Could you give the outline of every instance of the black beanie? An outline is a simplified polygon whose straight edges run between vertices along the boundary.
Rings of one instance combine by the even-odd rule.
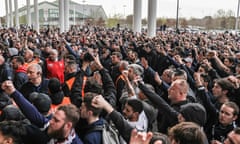
[[[12,101],[10,97],[6,94],[2,92],[0,94],[0,110],[4,109],[5,107],[12,104]]]
[[[103,92],[102,86],[99,84],[98,83],[96,80],[92,79],[87,79],[84,90],[84,93],[90,92],[98,94],[102,94]]]
[[[25,118],[20,109],[13,105],[9,105],[7,106],[3,109],[1,114],[0,117],[0,121],[8,120],[12,120],[19,121],[25,119]]]
[[[29,101],[37,108],[39,112],[43,114],[48,113],[48,112],[50,109],[52,103],[50,98],[47,94],[34,92],[32,93],[31,93],[29,97]]]
[[[180,112],[185,119],[185,121],[191,122],[195,122],[196,123],[200,126],[204,126],[204,125],[206,122],[206,111],[205,109],[201,104],[197,103],[187,103],[189,104],[182,105],[181,108]]]
[[[56,78],[52,78],[49,80],[48,87],[49,91],[52,93],[56,93],[60,91],[61,91],[61,85],[60,81]]]

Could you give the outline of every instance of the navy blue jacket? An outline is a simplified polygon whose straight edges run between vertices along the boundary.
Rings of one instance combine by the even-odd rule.
[[[43,77],[41,84],[39,86],[35,86],[34,84],[30,82],[25,82],[27,83],[23,84],[20,90],[20,91],[24,96],[24,97],[28,99],[29,95],[33,92],[35,92],[44,93],[48,95],[49,94],[48,91],[48,86],[49,80],[44,78]]]
[[[28,77],[26,73],[24,72],[19,72],[15,73],[13,81],[14,85],[18,91],[19,89],[20,91],[20,89],[24,83],[26,83],[28,81]]]
[[[93,123],[87,126],[86,130],[86,134],[84,136],[83,140],[84,144],[102,144],[102,132],[100,131],[92,131],[88,132],[88,130],[89,130],[93,127],[97,125],[103,125],[104,123],[104,121],[101,117],[100,119]]]
[[[43,128],[50,120],[39,113],[37,109],[31,104],[30,103],[19,91],[15,91],[11,96],[14,100],[25,116],[29,119],[31,123],[39,128]],[[38,131],[40,130],[35,128],[37,127],[33,127],[27,126],[28,131],[27,131],[28,133],[26,137],[27,140],[28,138],[28,136],[35,136],[34,142],[29,142],[32,143],[39,143],[40,139],[42,141],[41,144],[45,144],[51,139],[47,134],[47,130],[43,131]],[[76,135],[71,144],[83,144],[82,142],[77,135]]]

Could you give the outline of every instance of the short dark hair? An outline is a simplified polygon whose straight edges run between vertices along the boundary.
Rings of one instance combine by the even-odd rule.
[[[77,70],[78,66],[76,61],[74,60],[70,60],[65,63],[65,67],[66,67]]]
[[[61,110],[65,113],[66,117],[66,121],[68,121],[72,122],[73,126],[74,127],[75,127],[79,120],[80,116],[80,112],[78,108],[74,105],[72,104],[67,104],[69,105],[65,105],[59,106],[57,110]]]
[[[230,102],[225,102],[224,105],[228,106],[226,107],[230,107],[234,110],[233,114],[234,116],[239,114],[239,108],[237,104],[235,102],[229,101]]]
[[[121,53],[119,52],[114,52],[110,55],[116,55],[121,61],[123,57]]]
[[[26,135],[27,133],[26,128],[25,128],[23,123],[20,121],[4,121],[0,122],[0,132],[1,132],[3,136],[9,137],[13,139],[13,143],[15,144],[19,144],[23,143],[22,137]]]
[[[50,97],[48,97],[50,96],[44,93],[33,92],[31,93],[30,93],[29,97],[29,101],[36,107],[41,114],[46,115],[47,115],[51,107],[52,102]]]
[[[99,96],[99,94],[91,92],[86,92],[88,93],[85,93],[84,97],[83,102],[88,110],[92,111],[94,116],[99,116],[102,111],[102,109],[93,107],[92,104],[92,102],[93,98],[97,96],[98,94]]]
[[[201,104],[197,103],[188,103],[183,105],[182,105],[180,110],[180,114],[181,113],[185,120],[185,121],[194,122],[200,126],[204,126],[206,122],[207,117],[206,115],[206,111],[205,109]]]
[[[69,60],[67,63],[66,61],[67,65],[76,65],[77,64],[75,60]]]
[[[178,144],[205,144],[205,143],[207,140],[206,136],[202,130],[201,127],[196,124],[192,122],[182,122],[172,127],[169,131],[169,135],[170,139],[174,139]]]
[[[127,99],[126,104],[127,104],[132,107],[132,108],[134,112],[138,112],[140,114],[143,110],[143,105],[141,101],[137,99]]]
[[[228,59],[230,63],[234,63],[233,64],[235,63],[235,58],[233,56],[229,56],[224,59]]]
[[[162,141],[162,144],[170,144],[169,137],[168,139],[167,135],[157,132],[153,132],[153,136],[149,143],[149,144],[153,144],[157,141],[160,140]]]
[[[216,80],[213,82],[220,86],[222,90],[227,90],[227,97],[231,99],[233,98],[234,99],[232,95],[234,92],[234,86],[233,85],[228,79],[224,78],[221,78]]]
[[[84,93],[90,92],[98,94],[102,94],[103,92],[102,86],[95,80],[90,78],[88,78],[85,85],[84,89]]]
[[[56,93],[60,91],[61,91],[61,84],[59,80],[60,79],[55,78],[51,78],[49,79],[48,88],[51,93]]]
[[[24,58],[21,56],[15,56],[11,59],[14,60],[12,59],[16,59],[16,61],[23,65],[25,62]]]
[[[187,75],[185,71],[182,69],[178,68],[176,69],[175,69],[172,75],[172,76],[176,76],[174,77],[179,76],[184,76],[184,79],[187,80]]]
[[[12,120],[17,121],[25,120],[25,116],[23,115],[21,111],[17,106],[13,105],[9,105],[5,107],[2,111],[0,117],[0,121],[8,121]]]
[[[208,68],[207,64],[203,63],[199,66],[199,68],[202,67],[206,73],[207,71],[208,73],[209,68]]]
[[[203,81],[206,82],[211,83],[211,77],[207,74],[201,74],[201,78],[203,78]]]
[[[64,59],[68,59],[71,60],[76,61],[76,59],[72,54],[68,54],[64,56]]]
[[[231,82],[228,80],[224,78],[221,78],[214,81],[214,82],[218,84],[222,89],[222,90],[226,90],[230,91],[234,88]]]

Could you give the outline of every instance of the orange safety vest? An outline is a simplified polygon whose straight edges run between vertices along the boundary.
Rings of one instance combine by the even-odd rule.
[[[118,81],[121,79],[124,80],[124,78],[122,74],[120,75],[119,75],[115,82],[115,87],[117,88]]]
[[[82,94],[82,98],[84,98],[84,90],[86,83],[87,80],[87,76],[83,76],[82,90],[81,92]]]
[[[68,97],[64,97],[61,104],[55,105],[56,104],[51,104],[50,111],[49,109],[49,114],[54,113],[57,109],[58,107],[64,105],[71,104],[70,98]]]
[[[68,85],[69,90],[71,90],[74,82],[76,78],[77,77],[74,77],[70,78],[70,79],[66,81],[67,87]]]
[[[74,77],[70,78],[70,79],[66,81],[67,87],[68,85],[69,90],[71,90],[74,82],[76,78]],[[82,97],[84,97],[84,89],[86,84],[87,78],[87,76],[83,76],[82,90],[81,91]]]
[[[38,64],[39,62],[39,61],[35,59],[30,62],[29,63],[25,62],[24,65],[27,69],[29,65],[30,66],[32,64]]]

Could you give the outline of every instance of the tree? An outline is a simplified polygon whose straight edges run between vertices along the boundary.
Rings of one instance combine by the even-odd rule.
[[[186,19],[185,18],[181,18],[180,21],[181,23],[180,24],[182,28],[187,28],[188,27],[188,23]]]
[[[226,13],[227,18],[228,17],[230,17],[234,16],[234,12],[232,10],[228,10]]]
[[[107,26],[110,27],[115,27],[119,22],[121,18],[122,20],[122,15],[120,14],[115,14],[113,17],[108,19],[107,22]]]
[[[226,14],[224,10],[223,9],[219,9],[215,15],[216,18],[221,18],[226,16]]]
[[[220,28],[222,29],[226,29],[227,28],[227,24],[225,16],[224,18],[223,16],[220,20]]]
[[[176,25],[176,20],[174,19],[170,19],[170,18],[166,20],[166,24],[170,27],[175,27]]]
[[[96,25],[101,26],[105,26],[105,20],[101,17],[96,21]]]
[[[200,23],[200,19],[195,18],[191,18],[188,22],[189,25],[195,26],[199,26]]]
[[[208,31],[209,30],[214,28],[213,22],[213,18],[210,16],[206,16],[203,18],[205,22],[205,27]]]
[[[234,13],[232,10],[224,11],[223,9],[219,9],[215,15],[216,26],[221,29],[233,29],[235,24],[236,18],[235,20]]]
[[[157,21],[157,27],[159,27],[166,24],[166,22],[167,22],[165,18],[158,18]]]
[[[227,21],[227,28],[230,29],[234,29],[235,28],[236,18],[233,16],[229,16],[231,17],[228,17],[226,21]]]
[[[126,18],[126,24],[130,26],[131,27],[132,27],[133,21],[133,15],[128,15]]]
[[[236,19],[234,15],[234,12],[232,10],[228,10],[226,13],[226,17],[227,15],[226,20],[227,24],[226,24],[228,29],[234,29],[235,25]]]
[[[143,20],[141,21],[143,26],[147,25],[147,22],[148,24],[146,17],[145,19],[141,19]]]

